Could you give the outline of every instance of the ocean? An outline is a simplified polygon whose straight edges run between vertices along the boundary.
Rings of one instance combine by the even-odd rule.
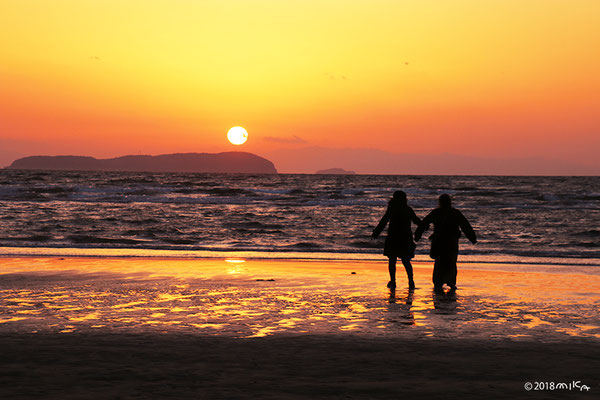
[[[151,256],[158,255],[194,257],[232,255],[239,254],[269,258],[382,259],[383,238],[371,240],[370,235],[385,210],[387,202],[395,190],[403,190],[408,194],[409,204],[421,218],[436,206],[438,196],[443,193],[452,194],[454,204],[471,222],[478,235],[478,245],[472,245],[462,238],[461,261],[484,263],[532,263],[600,266],[600,177],[461,176],[318,175],[298,174],[260,175],[227,174],[80,172],[0,170],[0,255],[118,255]],[[427,234],[417,247],[417,260],[428,260]]]

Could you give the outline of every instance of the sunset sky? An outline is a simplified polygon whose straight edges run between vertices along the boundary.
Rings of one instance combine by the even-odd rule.
[[[0,167],[17,157],[34,154],[78,154],[105,157],[121,155],[240,150],[263,154],[277,149],[310,146],[378,149],[396,153],[436,154],[445,152],[484,157],[546,157],[600,167],[600,0],[419,0],[321,1],[241,0],[97,0],[0,0]],[[237,124],[248,129],[248,143],[236,148],[226,140],[227,129]]]

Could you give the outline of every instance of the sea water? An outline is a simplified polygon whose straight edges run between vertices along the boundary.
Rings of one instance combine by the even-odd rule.
[[[395,190],[404,190],[417,215],[422,218],[437,205],[437,197],[445,192],[453,196],[454,206],[462,211],[477,232],[479,242],[475,247],[462,238],[461,261],[588,265],[591,269],[600,266],[600,177],[460,176],[342,175],[279,174],[275,175],[101,172],[25,171],[0,169],[0,255],[152,255],[189,256],[243,254],[261,257],[285,257],[374,259],[382,256],[382,238],[373,242],[369,236],[384,212],[388,201]],[[428,251],[427,234],[417,247],[417,259],[426,260]]]

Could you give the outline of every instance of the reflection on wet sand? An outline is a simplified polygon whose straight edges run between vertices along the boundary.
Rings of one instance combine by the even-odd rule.
[[[384,288],[385,272],[379,263],[362,262],[258,260],[80,259],[15,259],[1,259],[3,273],[0,277],[0,332],[80,332],[84,331],[169,332],[175,331],[225,335],[237,337],[257,337],[282,333],[293,334],[351,332],[363,335],[409,337],[481,338],[498,337],[553,341],[567,336],[600,338],[600,277],[595,275],[534,273],[461,269],[459,292],[434,293],[429,282],[431,266],[415,265],[417,290],[399,289],[391,292]]]
[[[417,325],[413,309],[414,290],[406,290],[403,295],[397,294],[396,289],[390,289],[387,309],[388,315],[386,323],[377,327],[384,329],[387,326],[395,324],[400,325]]]

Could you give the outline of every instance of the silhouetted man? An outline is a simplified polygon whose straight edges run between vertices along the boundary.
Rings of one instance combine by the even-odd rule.
[[[456,289],[457,266],[456,264],[459,251],[459,239],[461,235],[461,230],[470,241],[474,244],[477,242],[476,235],[470,224],[461,212],[451,206],[451,197],[447,194],[442,194],[439,198],[439,207],[430,212],[423,220],[415,232],[415,240],[419,241],[424,231],[428,229],[430,224],[434,223],[434,231],[431,237],[431,247],[430,256],[435,260],[433,274],[433,281],[435,290],[441,290],[445,282],[452,290]]]

